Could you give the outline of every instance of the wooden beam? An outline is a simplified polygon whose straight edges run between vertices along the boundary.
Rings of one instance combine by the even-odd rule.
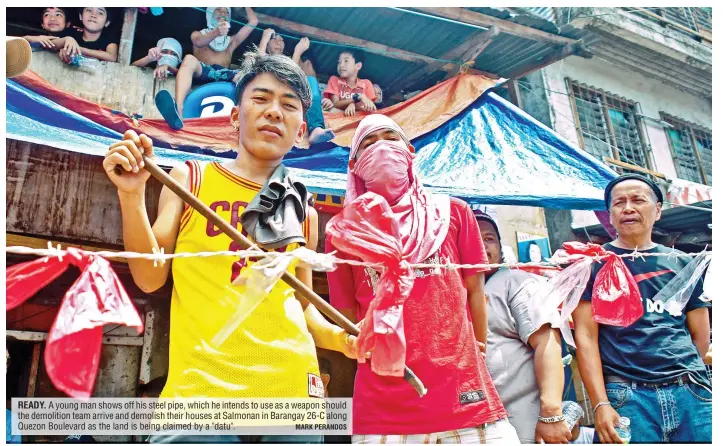
[[[471,67],[478,57],[500,32],[499,27],[493,26],[489,30],[478,33],[468,39],[461,44],[451,49],[441,56],[441,59],[452,60],[460,60],[464,62],[471,62]],[[393,91],[398,89],[403,90],[407,87],[414,84],[431,73],[439,70],[448,71],[448,78],[458,73],[460,65],[441,61],[436,62],[422,66],[403,78],[402,77],[388,88]]]
[[[40,354],[42,346],[39,342],[33,345],[31,364],[28,381],[27,396],[28,398],[34,397],[37,385],[37,379],[39,367],[40,359]]]
[[[511,97],[511,102],[519,108],[523,110],[523,99],[519,89],[518,80],[512,79],[506,82],[509,93],[510,99]]]
[[[39,332],[19,330],[6,330],[6,336],[22,341],[31,342],[42,342],[46,340],[48,336],[48,334],[44,332]],[[103,336],[102,343],[106,345],[137,346],[143,346],[143,337],[139,336],[114,336],[110,335],[108,336]]]
[[[605,162],[612,164],[616,166],[626,168],[626,169],[638,171],[638,172],[655,176],[662,179],[666,179],[665,175],[661,173],[640,167],[640,166],[635,165],[606,157],[608,158],[604,158]]]
[[[565,45],[573,42],[576,40],[529,27],[462,8],[452,7],[413,7],[412,9],[469,24],[486,27],[497,26],[502,32],[537,41],[561,45]]]
[[[300,35],[315,39],[346,45],[350,45],[364,48],[375,53],[382,53],[386,57],[418,63],[437,63],[438,59],[404,50],[376,43],[327,30],[322,29],[274,17],[259,13],[257,13],[260,22],[290,31]]]
[[[152,308],[146,312],[145,319],[143,341],[139,374],[139,384],[147,384],[151,379],[151,359],[153,355],[152,348],[152,344],[154,332],[154,320],[155,314]]]
[[[41,294],[37,294],[29,299],[27,302],[32,304],[44,306],[48,306],[59,307],[62,301],[62,297],[46,297]],[[148,300],[144,298],[131,297],[132,303],[138,308],[143,308],[148,304]]]
[[[14,330],[6,330],[6,336],[20,341],[33,342],[41,342],[47,340],[47,333],[41,332],[28,331]]]
[[[512,79],[519,79],[526,76],[547,66],[573,55],[589,58],[593,57],[593,54],[587,49],[582,40],[579,40],[554,50],[543,59],[534,63],[519,67],[519,68],[505,77]]]
[[[470,63],[471,66],[479,56],[492,41],[494,37],[500,34],[500,29],[494,25],[486,31],[476,34],[465,42],[445,53],[441,58],[452,60],[460,60],[464,63]],[[441,62],[429,65],[421,69],[424,75],[440,70],[451,72],[455,70],[457,72],[460,66],[456,64]]]
[[[123,65],[127,66],[131,64],[131,55],[136,28],[138,12],[138,8],[132,7],[126,7],[125,10],[120,42],[119,47],[117,62]]]
[[[487,31],[479,34],[475,36],[474,45],[469,44],[455,49],[463,54],[458,58],[472,66],[481,53],[490,45],[494,37],[500,34],[500,28],[493,26]],[[449,63],[447,63],[436,69],[441,69],[445,71],[449,71],[458,70],[460,66]],[[428,72],[436,71],[434,69],[429,69]],[[449,58],[444,56],[443,58],[447,59]]]

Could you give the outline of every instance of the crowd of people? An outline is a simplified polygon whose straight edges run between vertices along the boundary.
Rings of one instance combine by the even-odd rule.
[[[118,45],[104,31],[111,23],[112,19],[109,8],[99,7],[83,7],[78,9],[78,26],[74,26],[72,23],[76,8],[46,7],[43,11],[41,26],[45,33],[41,35],[29,35],[24,37],[29,43],[37,45],[44,49],[57,52],[62,61],[69,64],[76,64],[79,56],[92,58],[104,61],[116,62],[118,55]]]
[[[611,443],[712,442],[712,383],[705,366],[712,363],[709,302],[698,298],[703,292],[701,279],[680,316],[648,303],[691,261],[685,257],[655,256],[623,260],[638,286],[644,315],[627,327],[597,323],[593,316],[593,289],[602,266],[595,262],[583,296],[573,313],[577,365],[592,406],[594,428],[580,426],[584,410],[574,401],[565,401],[560,313],[537,302],[547,279],[522,270],[505,268],[419,270],[391,330],[398,335],[386,348],[403,349],[405,362],[426,385],[427,394],[421,399],[402,377],[376,373],[370,363],[375,351],[359,352],[359,339],[326,320],[315,307],[280,281],[238,329],[219,347],[210,341],[229,316],[227,289],[251,264],[251,260],[217,256],[180,258],[156,268],[146,259],[128,259],[134,282],[147,293],[162,287],[171,273],[173,280],[168,376],[148,394],[164,397],[325,397],[332,372],[330,362],[317,358],[316,347],[337,351],[360,361],[355,377],[353,400],[353,443]],[[192,32],[193,54],[184,54],[179,40],[164,37],[133,65],[143,67],[155,64],[154,77],[176,76],[175,94],[161,90],[155,104],[172,130],[182,129],[184,102],[194,83],[232,82],[237,92],[230,123],[239,134],[236,160],[221,162],[188,162],[170,174],[203,202],[266,249],[286,252],[305,246],[314,250],[319,245],[343,258],[358,259],[354,254],[340,251],[329,237],[319,241],[317,212],[309,204],[310,194],[282,163],[283,157],[306,137],[314,144],[336,137],[324,122],[324,112],[369,113],[356,128],[350,151],[345,208],[364,202],[385,204],[398,227],[403,258],[410,263],[502,264],[501,232],[495,219],[458,199],[429,192],[413,171],[414,148],[404,130],[390,118],[374,112],[383,95],[370,80],[360,78],[364,55],[345,49],[339,55],[336,74],[320,89],[308,38],[299,39],[290,57],[285,55],[285,37],[267,28],[255,50],[246,54],[241,69],[231,69],[232,56],[259,23],[253,9],[246,7],[247,25],[230,37],[231,8],[213,7],[206,9],[206,28]],[[166,187],[161,192],[157,219],[148,218],[144,195],[149,173],[144,169],[142,154],[153,156],[152,140],[131,130],[107,152],[102,165],[118,191],[123,218],[125,250],[139,252],[232,251],[240,247]],[[661,215],[664,198],[658,185],[643,175],[623,175],[609,182],[602,197],[618,236],[603,248],[616,254],[672,252],[652,240],[654,225]],[[115,62],[119,47],[103,33],[113,19],[106,7],[84,7],[78,12],[79,28],[71,24],[69,8],[48,7],[41,18],[44,35],[24,37],[28,42],[59,54],[60,59],[71,64],[80,56]],[[372,316],[380,270],[342,263],[328,275],[330,303],[353,322],[363,325]],[[311,288],[312,274],[308,265],[292,264],[288,270]],[[320,436],[255,439],[254,441],[321,442]],[[195,441],[171,433],[151,436],[150,442]],[[259,209],[260,196],[275,201],[268,211],[248,216],[246,209]],[[528,255],[531,261],[542,261],[541,249],[532,241]],[[233,442],[244,438],[204,436],[200,441]],[[312,376],[324,382],[324,395],[312,387]],[[257,224],[266,224],[267,232],[254,232]],[[281,186],[285,194],[270,191]]]
[[[206,12],[206,27],[191,33],[192,54],[184,54],[182,44],[174,37],[163,37],[141,58],[132,63],[138,67],[154,66],[153,77],[163,79],[171,75],[176,77],[174,95],[166,90],[158,91],[154,103],[171,129],[178,130],[184,127],[184,103],[192,87],[214,82],[236,82],[241,69],[231,68],[234,53],[248,38],[260,22],[251,7],[245,7],[247,23],[231,36],[231,7],[207,7]],[[305,117],[310,145],[332,140],[335,136],[333,130],[326,127],[323,112],[339,112],[351,117],[358,111],[373,112],[382,101],[382,89],[369,80],[358,77],[363,65],[363,53],[354,50],[341,52],[338,59],[337,76],[332,75],[322,92],[314,66],[314,58],[309,51],[310,39],[303,36],[294,48],[291,59],[301,67],[305,73],[312,92],[312,104]],[[70,18],[70,8],[49,7],[44,9],[41,24],[44,35],[25,36],[26,40],[42,49],[58,52],[60,59],[69,64],[77,64],[78,56],[113,62],[117,61],[118,47],[103,30],[111,24],[110,9],[104,8],[80,7],[80,27],[72,26]],[[263,31],[262,37],[257,46],[262,54],[283,55],[285,50],[285,38],[271,27]]]
[[[582,409],[575,402],[563,401],[564,371],[558,312],[539,306],[533,297],[546,282],[539,276],[514,269],[418,270],[405,303],[384,318],[373,310],[380,270],[343,264],[328,274],[330,303],[363,328],[373,318],[376,333],[388,333],[378,355],[399,353],[428,388],[423,399],[400,377],[376,373],[371,365],[377,351],[359,351],[359,339],[327,321],[314,306],[280,281],[223,345],[214,347],[209,341],[230,316],[225,288],[249,267],[249,260],[226,257],[191,257],[154,267],[149,259],[128,259],[135,283],[147,293],[160,288],[171,274],[174,280],[171,315],[169,378],[160,397],[318,397],[309,376],[321,376],[314,346],[334,350],[359,360],[353,395],[353,443],[539,443],[708,442],[712,440],[712,392],[704,361],[711,361],[709,303],[696,298],[702,294],[701,280],[680,317],[646,304],[644,314],[628,327],[601,325],[592,320],[592,289],[601,267],[595,262],[588,286],[573,314],[577,364],[593,407],[594,428],[581,427]],[[239,134],[236,160],[221,162],[189,162],[170,173],[212,209],[266,249],[289,251],[303,245],[314,250],[322,242],[328,252],[336,249],[330,238],[319,240],[317,212],[308,204],[309,193],[282,164],[282,158],[308,133],[311,108],[318,106],[353,112],[375,110],[370,83],[356,78],[362,64],[355,54],[342,52],[338,67],[340,77],[330,81],[321,98],[316,98],[304,58],[307,42],[299,41],[292,58],[283,55],[285,39],[271,31],[265,33],[258,51],[247,53],[242,71],[234,74],[237,104],[230,121]],[[370,114],[358,124],[351,147],[344,208],[383,206],[395,222],[404,259],[411,263],[499,264],[502,260],[501,235],[495,219],[460,200],[429,192],[413,171],[414,148],[401,126],[382,114]],[[161,192],[157,219],[150,219],[143,203],[148,173],[143,168],[142,154],[153,156],[152,140],[129,130],[108,152],[102,165],[118,191],[123,218],[125,250],[137,252],[189,252],[239,249],[234,242],[165,187]],[[671,251],[652,241],[653,225],[661,216],[663,199],[660,187],[645,177],[627,174],[610,182],[603,197],[618,236],[604,248],[617,254]],[[623,260],[637,282],[644,303],[658,293],[690,260],[683,257],[649,257]],[[291,265],[289,271],[310,287],[312,276],[308,265]],[[258,197],[278,197],[267,214],[259,214]],[[273,439],[288,442],[320,442],[314,435]],[[212,30],[196,37],[206,44],[223,35]],[[151,442],[180,441],[174,434],[152,436]],[[193,58],[194,73],[205,71],[198,55]],[[203,441],[230,442],[240,438],[206,437]],[[264,232],[255,232],[255,224],[273,221]],[[270,187],[283,188],[285,193],[270,193]],[[352,253],[338,252],[338,257],[355,258]],[[394,324],[379,332],[379,324]]]

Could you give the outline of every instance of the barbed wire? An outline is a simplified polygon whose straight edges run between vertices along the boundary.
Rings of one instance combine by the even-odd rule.
[[[306,248],[299,248],[285,253],[260,251],[255,248],[245,250],[231,251],[165,253],[162,249],[153,253],[144,253],[121,251],[93,251],[77,250],[89,256],[98,256],[108,259],[142,259],[154,261],[154,266],[158,266],[168,260],[179,258],[202,258],[222,256],[228,256],[249,259],[292,257],[319,265],[342,264],[383,269],[385,265],[381,263],[367,262],[336,257],[336,251],[328,254],[318,253]],[[557,267],[579,259],[576,255],[572,258],[551,258],[547,261],[522,263],[518,262],[471,264],[461,264],[451,263],[446,260],[442,263],[406,263],[411,269],[444,269],[448,270],[471,269],[483,269],[502,268],[517,269],[529,267]],[[56,257],[60,260],[68,253],[58,245],[54,248],[49,241],[46,249],[21,246],[5,246],[5,252],[14,254],[35,255],[45,257]],[[690,253],[676,252],[673,246],[671,251],[666,253],[660,252],[656,253],[640,252],[636,246],[632,253],[624,254],[606,254],[610,256],[634,259],[648,257],[666,257],[670,258],[689,257],[694,257],[702,253]],[[606,256],[600,255],[594,255],[594,261],[600,261]]]

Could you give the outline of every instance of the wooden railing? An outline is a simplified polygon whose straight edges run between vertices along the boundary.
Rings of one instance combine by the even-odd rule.
[[[637,14],[659,23],[664,26],[669,26],[711,43],[712,41],[712,9],[701,7],[679,7],[657,8],[622,8],[632,13]]]

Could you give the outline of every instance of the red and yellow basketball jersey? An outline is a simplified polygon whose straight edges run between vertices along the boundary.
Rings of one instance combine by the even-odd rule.
[[[307,397],[316,394],[311,384],[320,380],[314,341],[307,328],[302,308],[290,287],[281,280],[230,336],[215,349],[210,341],[228,321],[239,304],[240,297],[228,289],[233,281],[251,262],[236,256],[174,258],[172,265],[174,284],[171,304],[169,370],[166,386],[161,394],[162,398],[185,397],[249,398],[262,397]],[[203,164],[189,162],[192,192],[211,209],[245,234],[241,222],[242,212],[260,190],[261,185],[245,180],[215,162]],[[225,251],[242,249],[198,212],[187,206],[183,213],[175,252]],[[297,248],[299,244],[293,244],[279,250],[289,251]],[[308,237],[309,229],[305,220],[303,233]],[[288,270],[294,274],[294,262]]]

